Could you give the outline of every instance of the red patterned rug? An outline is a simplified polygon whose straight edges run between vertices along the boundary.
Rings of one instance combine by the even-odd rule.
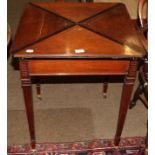
[[[93,140],[84,142],[80,142],[60,143],[39,143],[36,145],[36,149],[35,152],[31,150],[31,148],[29,144],[19,145],[14,145],[8,146],[8,155],[144,155],[145,139],[144,137],[134,137],[130,138],[122,138],[119,146],[118,147],[114,146],[113,140]]]

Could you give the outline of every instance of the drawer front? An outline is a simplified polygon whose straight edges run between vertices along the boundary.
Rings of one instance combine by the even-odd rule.
[[[56,76],[67,75],[122,75],[127,74],[128,70],[129,62],[128,60],[29,60],[29,72],[31,76],[33,76],[37,75],[41,76],[58,75]]]

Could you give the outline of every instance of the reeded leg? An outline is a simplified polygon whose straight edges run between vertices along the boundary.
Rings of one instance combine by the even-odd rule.
[[[36,145],[35,136],[34,119],[33,106],[32,91],[31,82],[28,72],[28,68],[27,61],[25,60],[21,60],[20,63],[20,68],[21,78],[21,82],[23,90],[24,101],[25,103],[26,112],[28,123],[30,135],[31,141],[31,145],[32,149],[35,149],[35,143]]]
[[[107,98],[107,93],[108,85],[109,77],[107,76],[105,76],[103,86],[103,97],[106,98]]]
[[[124,123],[125,121],[128,108],[128,104],[129,104],[133,88],[133,87],[135,80],[137,68],[138,62],[133,60],[131,61],[130,62],[128,73],[125,78],[124,85],[123,87],[121,100],[118,119],[117,126],[117,128],[115,136],[114,143],[116,146],[119,145],[121,135],[124,125]]]

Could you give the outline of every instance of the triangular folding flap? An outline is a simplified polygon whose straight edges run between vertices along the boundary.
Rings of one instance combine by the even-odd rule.
[[[79,22],[96,14],[107,9],[108,9],[117,4],[118,3],[105,3],[107,4],[99,3],[64,3],[60,2],[64,5],[62,5],[59,3],[49,3],[45,2],[41,3],[37,2],[38,3],[33,3],[34,5],[38,6],[47,10],[55,13],[59,15],[75,22]]]
[[[27,5],[20,22],[19,26],[14,42],[13,41],[12,51],[17,51],[38,41],[48,37],[51,35],[63,30],[73,25],[73,23],[52,13],[40,8],[35,6],[30,3],[30,4]]]
[[[68,29],[64,31],[50,37],[44,40],[26,48],[21,51],[18,52],[16,56],[18,57],[22,56],[31,57],[46,57],[50,58],[61,57],[79,57],[77,56],[84,57],[109,57],[119,57],[127,57],[132,55],[136,56],[141,55],[137,52],[134,52],[133,50],[128,47],[122,45],[112,41],[104,37],[86,29],[79,26],[75,26],[73,27]],[[35,52],[31,53],[26,53],[27,48],[28,49],[31,49]],[[76,49],[82,51],[82,53],[76,53]]]
[[[132,22],[129,18],[130,18],[124,5],[123,4],[119,4],[108,11],[103,13],[99,14],[96,16],[83,22],[82,25],[91,30],[99,33],[105,36],[110,39],[110,38],[115,41],[128,46],[135,50],[140,51],[144,51],[140,42],[139,38],[138,38],[136,30]]]

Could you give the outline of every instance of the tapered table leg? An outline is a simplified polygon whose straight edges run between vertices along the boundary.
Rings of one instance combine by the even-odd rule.
[[[25,60],[21,60],[19,64],[20,64],[21,81],[21,84],[23,89],[23,93],[25,105],[27,118],[28,122],[29,129],[31,141],[31,145],[32,149],[35,149],[35,142],[36,144],[35,136],[34,119],[33,106],[32,89],[31,84],[31,80],[29,74],[27,61]]]
[[[114,143],[116,146],[119,145],[121,135],[124,125],[124,123],[125,121],[128,108],[128,107],[130,100],[133,88],[136,76],[137,67],[138,65],[138,61],[134,60],[130,61],[130,63],[128,73],[125,78],[124,85],[123,87],[121,101],[120,106],[118,119],[116,132],[115,136]]]
[[[41,101],[41,92],[40,79],[41,78],[37,77],[35,78],[36,82],[36,90],[37,96]]]
[[[103,97],[106,98],[107,98],[107,92],[108,86],[109,76],[105,76],[104,78],[103,89]]]

